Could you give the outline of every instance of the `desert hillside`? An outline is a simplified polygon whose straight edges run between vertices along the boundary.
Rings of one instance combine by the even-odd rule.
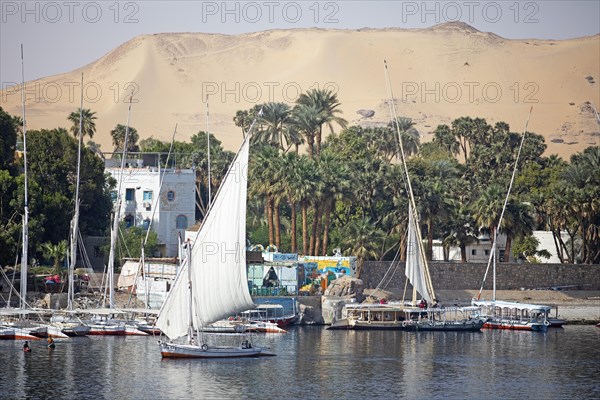
[[[94,139],[106,151],[112,151],[110,131],[117,123],[126,124],[128,92],[135,91],[131,123],[143,138],[151,136],[168,141],[177,122],[180,141],[206,128],[205,96],[209,94],[210,130],[231,150],[241,141],[241,130],[231,122],[236,110],[251,108],[254,104],[270,101],[293,102],[301,91],[317,87],[337,88],[345,118],[353,124],[374,125],[389,121],[383,59],[387,60],[399,114],[414,119],[424,141],[429,141],[436,126],[461,116],[485,117],[490,123],[502,120],[509,123],[513,131],[523,131],[530,107],[535,107],[528,129],[546,137],[548,152],[567,156],[600,141],[600,130],[591,105],[598,108],[600,103],[600,35],[569,40],[508,40],[490,33],[480,32],[463,23],[449,23],[427,29],[295,30],[268,31],[234,36],[198,33],[165,33],[135,37],[92,63],[77,70],[27,83],[27,120],[29,129],[70,126],[66,116],[79,107],[79,81],[84,73],[87,107],[97,112],[97,133]],[[12,87],[2,92],[1,106],[12,114],[21,115],[19,87]],[[374,110],[374,116],[365,119],[357,110]]]

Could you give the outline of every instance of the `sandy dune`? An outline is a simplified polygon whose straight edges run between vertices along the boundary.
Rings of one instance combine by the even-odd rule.
[[[528,129],[546,137],[548,152],[567,156],[590,145],[600,143],[600,128],[595,120],[591,104],[598,108],[600,104],[600,35],[564,41],[540,40],[510,40],[476,30],[465,24],[451,23],[427,29],[343,30],[292,30],[270,31],[236,36],[196,33],[159,34],[139,36],[125,43],[94,62],[77,70],[27,83],[27,120],[29,129],[69,126],[66,116],[79,106],[79,82],[83,71],[85,78],[86,106],[97,112],[97,133],[94,139],[106,151],[111,151],[110,131],[117,123],[126,123],[128,93],[133,92],[134,105],[131,123],[143,138],[151,136],[168,141],[177,122],[180,141],[206,127],[206,95],[210,95],[210,128],[228,149],[235,149],[241,140],[241,131],[231,122],[235,111],[271,100],[293,102],[301,91],[316,87],[338,88],[345,118],[354,124],[374,125],[386,123],[389,118],[383,60],[388,61],[395,96],[399,101],[399,114],[413,118],[426,142],[437,125],[465,115],[484,117],[491,123],[502,120],[508,122],[514,132],[523,130],[530,107],[535,107]],[[3,90],[0,106],[14,115],[20,115],[20,95],[15,87]],[[373,118],[364,118],[355,112],[360,109],[375,110]]]

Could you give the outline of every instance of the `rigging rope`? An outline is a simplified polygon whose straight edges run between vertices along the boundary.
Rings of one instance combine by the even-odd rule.
[[[498,230],[500,229],[506,208],[508,201],[516,175],[518,169],[518,165],[528,126],[532,112],[534,106],[531,106],[529,113],[521,139],[511,178],[499,220],[496,229],[495,229],[492,247],[481,286],[477,296],[478,301],[481,297],[482,291],[488,274],[491,263],[494,262],[494,269],[495,269],[497,237]],[[495,292],[496,288],[495,279],[495,274],[494,272],[493,296],[493,300],[495,300]],[[509,254],[504,256],[509,257]]]

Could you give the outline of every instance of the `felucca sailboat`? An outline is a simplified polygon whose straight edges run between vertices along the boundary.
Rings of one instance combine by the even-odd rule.
[[[260,347],[255,347],[243,336],[235,335],[229,337],[239,339],[239,344],[228,346],[216,346],[207,339],[214,335],[202,332],[204,327],[226,317],[255,307],[248,288],[245,258],[246,227],[247,177],[250,139],[253,128],[256,123],[255,119],[225,177],[193,242],[188,241],[186,245],[187,256],[167,297],[159,313],[156,325],[171,341],[170,342],[158,341],[162,357],[171,358],[221,358],[272,355]],[[184,344],[174,340],[187,337]]]
[[[398,135],[399,156],[403,169],[409,203],[408,215],[407,248],[405,271],[406,279],[412,286],[412,298],[410,302],[379,304],[346,305],[342,319],[333,323],[330,329],[382,329],[416,331],[479,331],[485,322],[479,318],[477,307],[462,307],[442,308],[438,307],[420,232],[417,208],[406,160],[401,134],[401,130],[393,101],[393,95],[386,62],[384,61],[386,81],[388,90],[390,114]],[[418,305],[418,295],[421,299]],[[391,268],[395,268],[393,262]]]

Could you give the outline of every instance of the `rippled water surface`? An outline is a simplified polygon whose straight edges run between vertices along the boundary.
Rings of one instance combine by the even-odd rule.
[[[545,333],[498,331],[483,331],[479,333],[447,332],[329,331],[319,327],[295,327],[287,334],[262,337],[278,356],[266,358],[218,360],[162,360],[154,337],[87,337],[58,341],[55,350],[46,350],[44,341],[30,342],[33,351],[27,355],[21,351],[22,341],[0,341],[0,398],[94,399],[169,399],[186,398],[209,399],[279,399],[283,398],[364,399],[425,398],[492,399],[497,398],[544,399],[600,398],[600,329],[593,326],[568,326],[563,329],[552,329]]]

